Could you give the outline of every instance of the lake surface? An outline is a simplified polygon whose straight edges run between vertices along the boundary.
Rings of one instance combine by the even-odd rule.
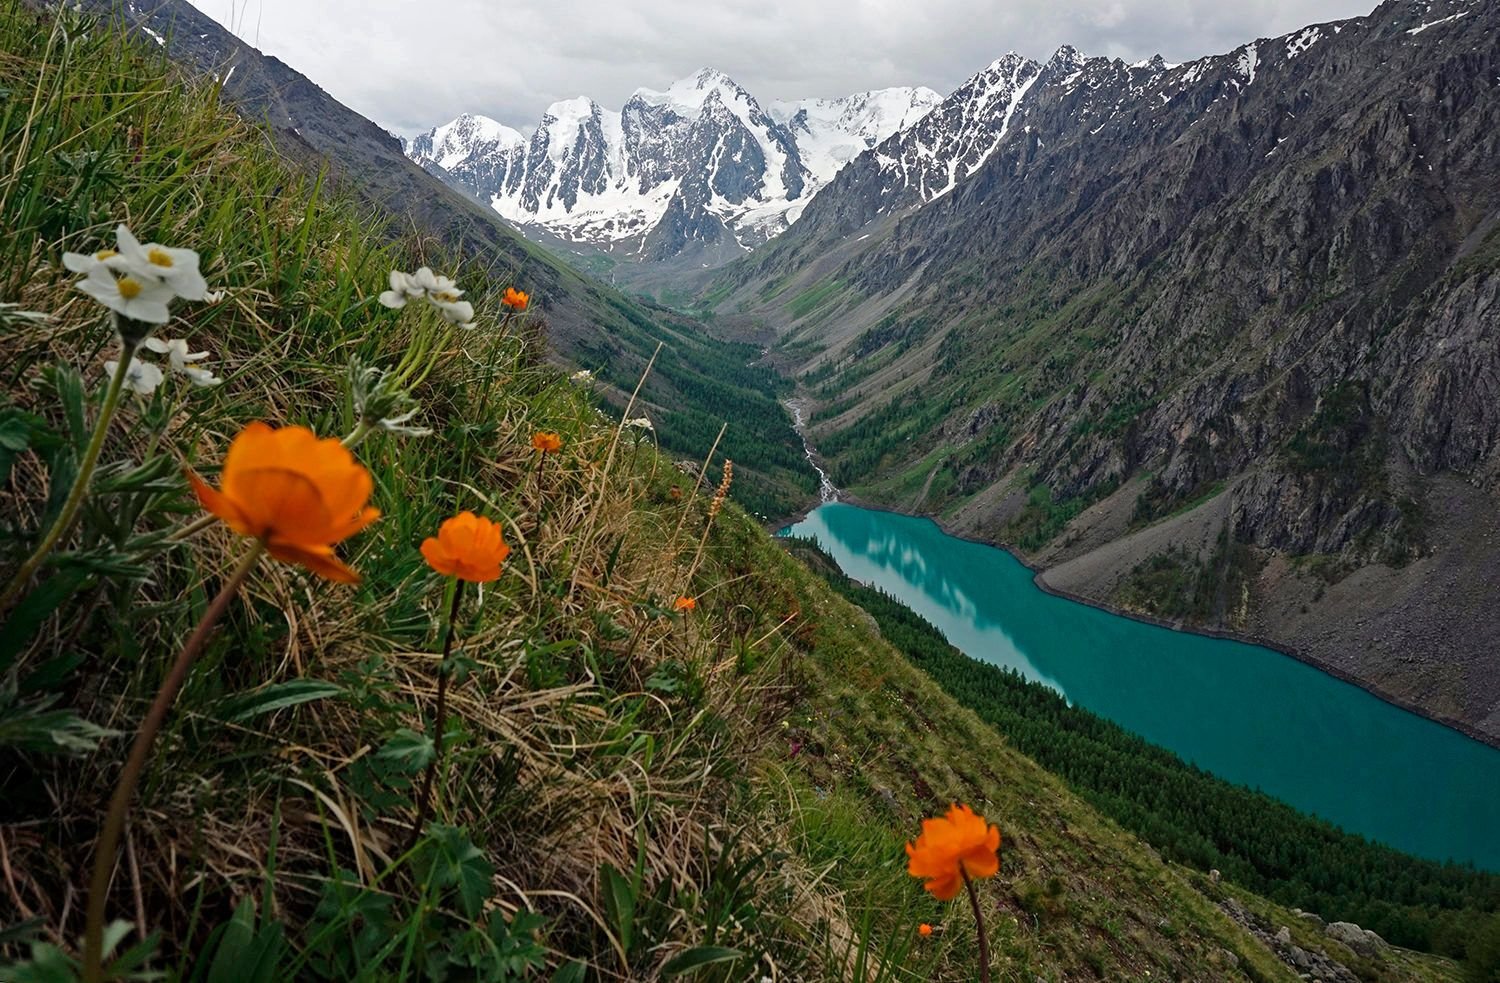
[[[954,646],[976,659],[1016,670],[1061,692],[1068,699],[1233,782],[1254,787],[1345,828],[1419,855],[1500,871],[1500,751],[1382,700],[1282,653],[1249,644],[1172,631],[1047,594],[1033,584],[1031,570],[1002,550],[949,536],[929,520],[834,503],[823,505],[786,532],[817,539],[849,576],[884,589],[937,626]]]

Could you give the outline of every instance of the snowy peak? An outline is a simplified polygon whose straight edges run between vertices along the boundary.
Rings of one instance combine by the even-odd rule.
[[[648,105],[665,107],[682,118],[695,118],[705,103],[713,95],[717,94],[722,102],[729,104],[740,102],[759,108],[750,94],[726,74],[716,69],[704,68],[691,75],[672,83],[664,92],[642,87],[636,90],[632,98]]]
[[[770,114],[788,129],[796,143],[803,163],[818,184],[828,184],[842,167],[859,154],[878,145],[893,134],[914,124],[942,101],[941,95],[926,87],[895,87],[859,93],[839,99],[812,99],[772,104]]]
[[[490,153],[503,152],[525,145],[525,138],[520,132],[485,116],[465,113],[450,122],[416,138],[410,147],[410,156],[420,156],[432,160],[445,169],[458,165],[468,156],[481,149]]]
[[[662,89],[638,88],[617,113],[581,96],[549,105],[529,140],[491,120],[468,113],[413,140],[409,155],[485,200],[510,221],[571,243],[587,243],[649,259],[669,259],[691,251],[719,263],[762,243],[795,221],[815,192],[854,157],[918,120],[941,99],[932,89],[894,87],[841,98],[764,106],[723,71],[706,67]]]
[[[911,126],[896,133],[874,150],[874,159],[881,172],[883,202],[878,211],[943,197],[987,160],[1009,132],[1018,107],[1044,70],[1037,62],[1011,52],[993,62],[954,91]]]

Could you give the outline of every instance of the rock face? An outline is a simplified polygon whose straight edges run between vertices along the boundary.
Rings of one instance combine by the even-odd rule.
[[[815,192],[850,159],[918,119],[940,99],[937,93],[925,88],[897,88],[861,93],[843,99],[774,104],[768,113],[752,95],[720,71],[704,69],[662,91],[639,89],[617,113],[582,97],[549,106],[531,137],[484,117],[467,114],[415,138],[408,151],[414,160],[487,202],[512,222],[570,242],[602,246],[647,262],[684,256],[715,266],[769,240],[795,221]]]
[[[1323,555],[1342,571],[1376,563],[1400,570],[1431,554],[1442,507],[1431,480],[1447,475],[1488,490],[1500,483],[1500,56],[1500,5],[1478,0],[1391,0],[1366,17],[1318,25],[1175,67],[1154,59],[1133,65],[1061,49],[1048,63],[1002,58],[922,119],[845,167],[788,233],[720,275],[713,294],[727,313],[747,308],[784,329],[788,352],[825,402],[813,435],[842,486],[902,508],[945,512],[963,533],[1024,546],[1045,564],[1066,551],[1067,520],[1124,485],[1145,484],[1115,526],[1118,537],[1219,493],[1227,497],[1226,543],[1276,555]],[[1500,716],[1500,702],[1450,692],[1432,702],[1476,726]],[[1459,671],[1480,683],[1485,625],[1470,622]],[[922,468],[921,500],[900,499],[914,484],[894,478]],[[1210,606],[1217,626],[1238,604],[1223,596]],[[1399,672],[1380,671],[1382,688],[1401,690]],[[1247,624],[1264,614],[1252,592]]]

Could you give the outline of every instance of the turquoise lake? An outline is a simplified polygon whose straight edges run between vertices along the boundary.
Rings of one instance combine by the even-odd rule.
[[[929,520],[834,503],[824,505],[785,532],[817,539],[849,576],[884,589],[938,627],[956,647],[975,659],[1011,668],[1058,690],[1075,705],[1087,708],[1229,781],[1256,788],[1352,831],[1422,856],[1500,870],[1500,751],[1382,700],[1284,654],[1266,648],[1160,628],[1047,594],[1034,585],[1029,569],[1002,550],[949,536]]]

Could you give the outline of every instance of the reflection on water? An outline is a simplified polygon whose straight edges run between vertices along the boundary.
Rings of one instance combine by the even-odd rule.
[[[821,507],[788,531],[817,539],[850,576],[888,591],[942,630],[954,645],[975,659],[1009,667],[1228,780],[1261,789],[1349,829],[1425,856],[1469,861],[1500,870],[1500,752],[1399,708],[1282,654],[1264,648],[1146,625],[1047,594],[1033,585],[1030,570],[1003,551],[949,537],[930,521],[833,503]]]

